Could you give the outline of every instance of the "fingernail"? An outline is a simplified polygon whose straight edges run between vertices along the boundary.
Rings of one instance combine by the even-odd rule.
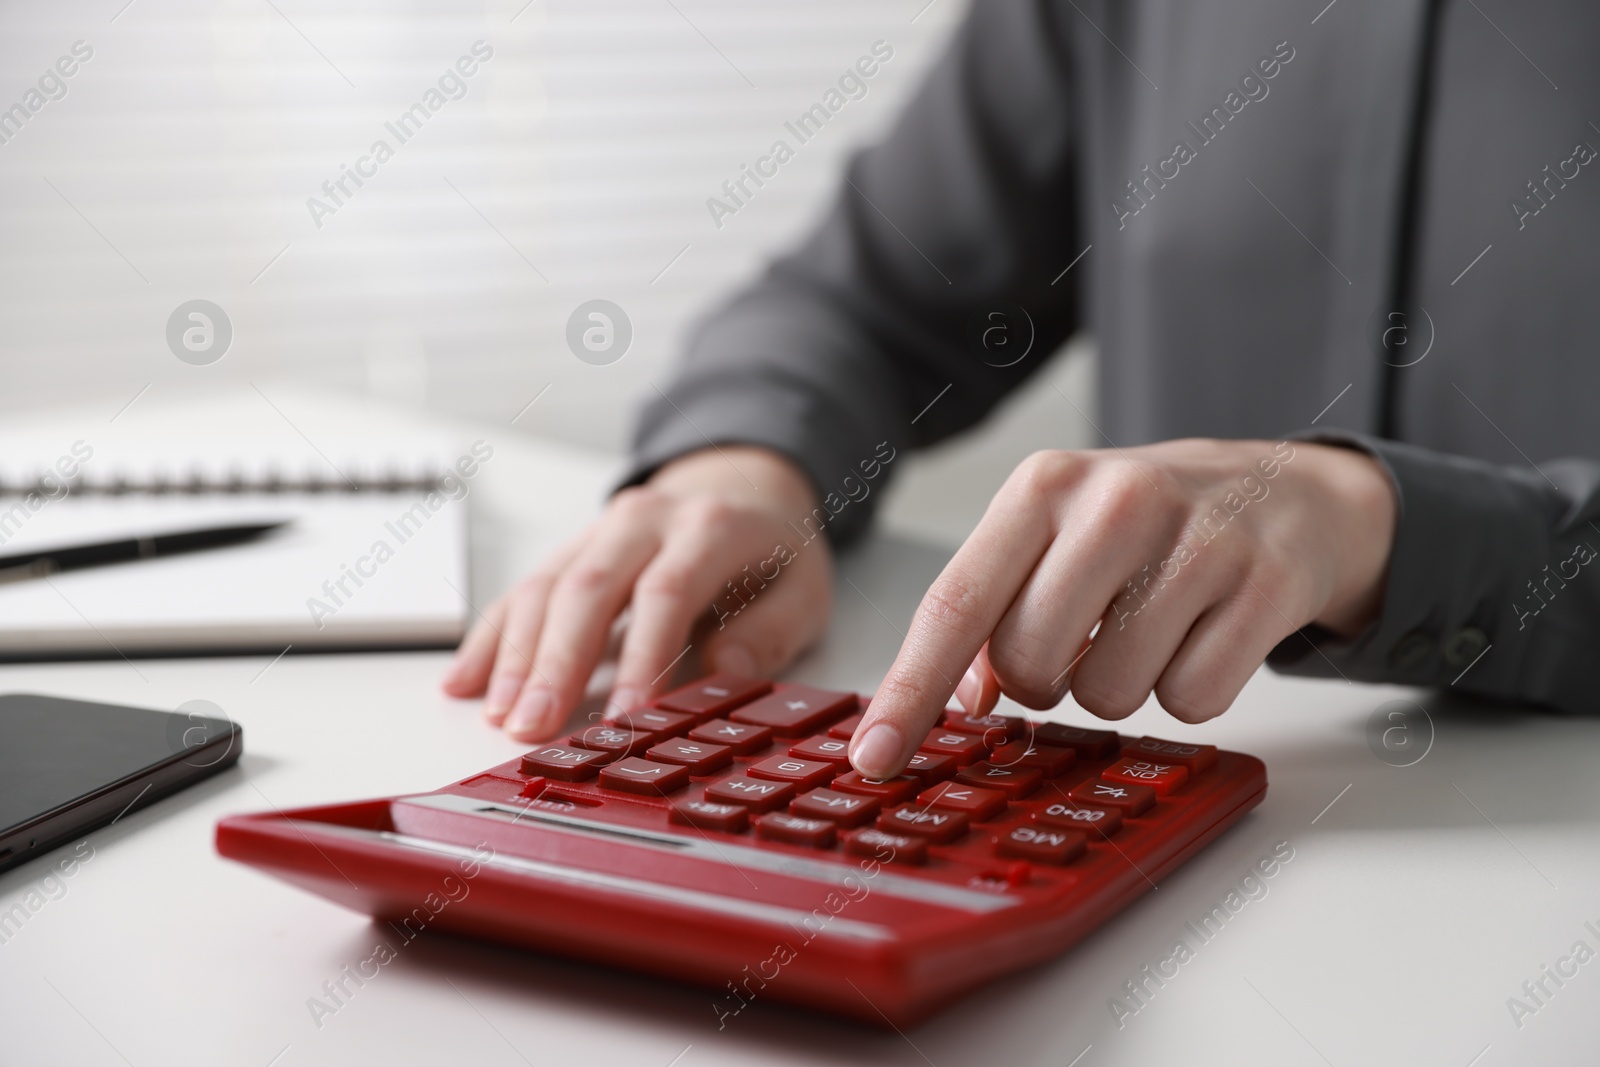
[[[975,666],[969,666],[955,692],[956,699],[969,715],[976,715],[981,697],[982,683]]]
[[[621,717],[641,705],[645,700],[644,692],[634,687],[622,687],[613,690],[610,698],[604,710],[603,718],[607,720],[613,720]]]
[[[754,676],[757,672],[757,664],[753,655],[747,647],[741,644],[730,643],[719,646],[713,656],[713,666],[716,671],[737,675]]]
[[[487,716],[492,717],[503,716],[512,705],[521,689],[521,679],[510,675],[502,675],[493,679],[489,688],[484,709]]]
[[[537,740],[542,731],[544,721],[553,709],[554,705],[553,695],[547,687],[535,686],[525,691],[507,719],[506,730],[514,737],[520,740]]]
[[[870,727],[864,735],[860,735],[850,754],[853,766],[864,777],[876,779],[892,777],[903,747],[903,740],[899,730],[890,723],[880,722]]]

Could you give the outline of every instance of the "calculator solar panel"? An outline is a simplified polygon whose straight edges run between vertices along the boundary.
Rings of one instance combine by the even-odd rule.
[[[864,703],[854,694],[713,674],[616,721],[598,724],[432,793],[225,818],[216,831],[219,852],[403,929],[429,927],[698,983],[710,988],[717,1013],[735,1013],[754,999],[784,1001],[884,1025],[909,1025],[995,977],[1057,955],[1122,909],[1256,805],[1266,793],[1265,766],[1256,758],[1211,747],[998,715],[976,718],[950,710],[900,777],[870,781],[849,768],[846,751]]]

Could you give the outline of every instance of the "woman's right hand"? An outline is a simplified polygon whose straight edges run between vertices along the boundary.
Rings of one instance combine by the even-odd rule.
[[[645,703],[669,686],[671,671],[698,632],[702,661],[710,670],[759,676],[779,671],[820,637],[828,622],[832,597],[832,555],[825,534],[803,540],[803,520],[819,505],[809,480],[790,460],[764,448],[731,446],[692,453],[664,465],[644,484],[617,492],[597,521],[489,607],[465,638],[442,683],[446,693],[463,698],[486,693],[485,715],[520,741],[539,742],[558,734],[581,699],[618,616],[631,607],[607,714],[615,716]]]

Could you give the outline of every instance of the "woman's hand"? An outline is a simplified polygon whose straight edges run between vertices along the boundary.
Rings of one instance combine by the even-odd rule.
[[[463,698],[487,692],[485,715],[521,741],[542,741],[558,733],[582,697],[618,615],[631,608],[607,714],[619,714],[649,701],[670,683],[670,669],[685,651],[697,626],[703,627],[702,659],[711,669],[746,675],[770,674],[782,668],[820,636],[831,612],[833,558],[824,535],[805,541],[796,529],[818,504],[808,479],[791,461],[766,449],[731,446],[687,455],[662,467],[646,484],[619,492],[594,524],[496,602],[466,636],[443,682],[446,692]]]
[[[865,776],[884,779],[900,772],[953,693],[971,714],[988,714],[1002,693],[1035,710],[1054,706],[1070,688],[1078,704],[1106,720],[1129,716],[1154,692],[1164,709],[1183,722],[1197,723],[1223,713],[1276,643],[1310,622],[1342,636],[1354,636],[1378,615],[1396,521],[1397,505],[1389,479],[1377,462],[1360,451],[1302,442],[1182,440],[1119,451],[1040,452],[1020,465],[993,500],[980,524],[926,593],[897,659],[873,699],[851,746],[851,762]]]

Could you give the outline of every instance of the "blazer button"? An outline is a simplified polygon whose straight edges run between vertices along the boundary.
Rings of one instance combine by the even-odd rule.
[[[1415,630],[1402,637],[1393,647],[1389,656],[1390,665],[1395,669],[1408,670],[1421,666],[1433,654],[1435,645],[1434,639],[1423,630]]]
[[[1489,642],[1486,634],[1480,628],[1467,626],[1457,630],[1442,643],[1441,652],[1444,661],[1453,668],[1464,669],[1476,660],[1488,646]]]

